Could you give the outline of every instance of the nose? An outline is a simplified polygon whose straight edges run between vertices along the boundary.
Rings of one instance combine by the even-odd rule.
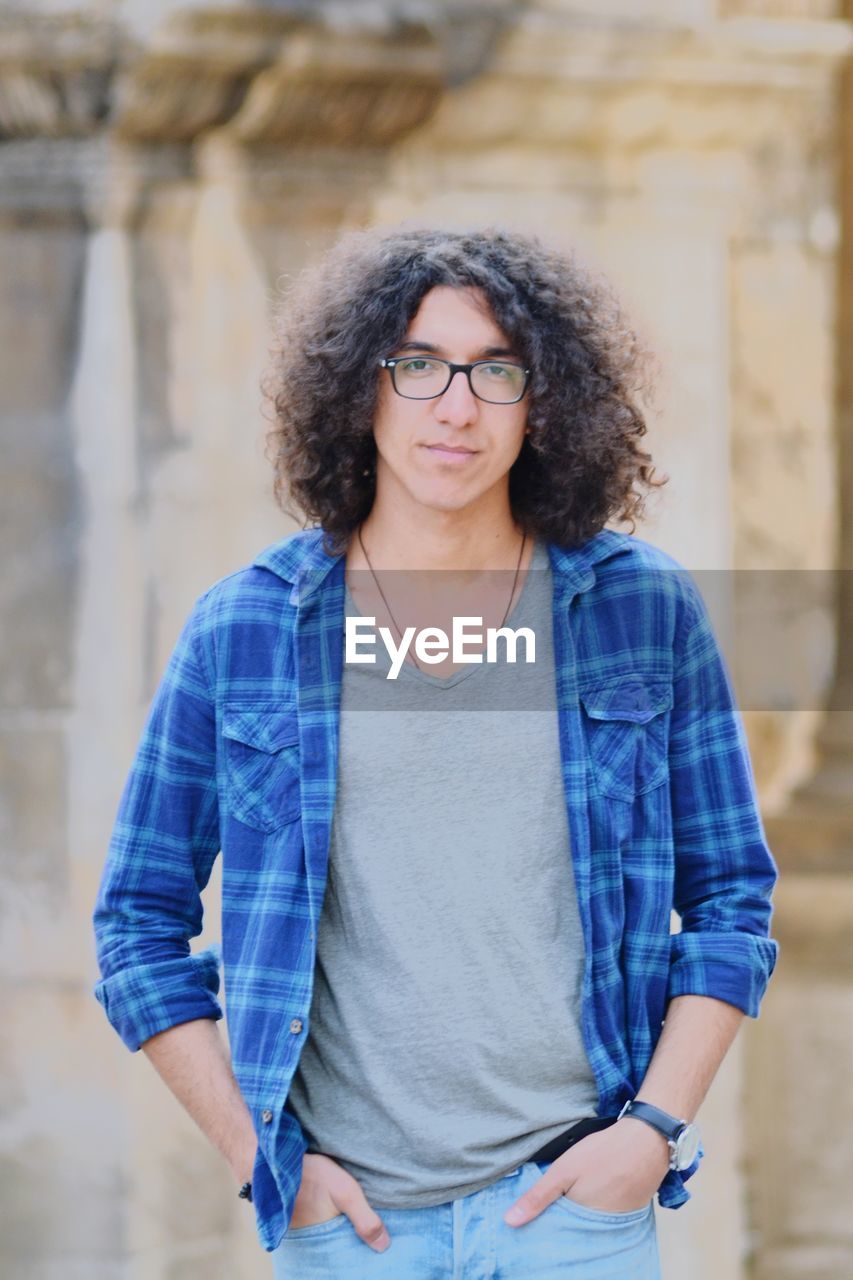
[[[435,415],[438,420],[454,426],[463,426],[476,420],[478,410],[476,397],[472,393],[467,375],[460,371],[454,374],[446,390],[435,402]]]

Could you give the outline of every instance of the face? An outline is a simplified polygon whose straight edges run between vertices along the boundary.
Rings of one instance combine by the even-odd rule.
[[[376,500],[388,497],[443,512],[465,511],[480,504],[493,510],[495,501],[509,505],[508,474],[523,445],[528,411],[528,394],[515,404],[488,403],[474,396],[464,373],[457,373],[442,396],[425,400],[407,399],[394,392],[390,370],[380,369],[380,385],[374,429],[377,451]],[[481,291],[440,286],[425,295],[401,345],[387,356],[433,355],[461,365],[491,357],[524,363],[496,322]]]

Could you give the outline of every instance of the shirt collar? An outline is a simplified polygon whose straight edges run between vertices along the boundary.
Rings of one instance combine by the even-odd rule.
[[[593,566],[631,549],[632,541],[630,536],[611,530],[603,529],[576,548],[565,548],[553,543],[548,544],[555,594],[584,592],[594,584],[596,577]]]
[[[320,587],[334,567],[343,561],[344,555],[328,555],[323,546],[323,529],[318,527],[300,531],[266,547],[254,558],[253,565],[268,569],[293,586],[292,602],[298,604],[305,600]],[[594,565],[631,548],[631,537],[605,528],[576,548],[564,548],[552,543],[547,544],[556,591],[584,592],[595,582]]]

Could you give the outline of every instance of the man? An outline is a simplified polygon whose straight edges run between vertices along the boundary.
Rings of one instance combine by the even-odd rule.
[[[145,1053],[231,1166],[279,1277],[612,1276],[659,1277],[653,1201],[678,1208],[703,1152],[693,1118],[745,1014],[755,1017],[777,956],[768,934],[776,869],[764,839],[744,735],[699,593],[674,561],[640,539],[603,528],[609,518],[633,519],[654,480],[635,397],[645,357],[608,291],[571,260],[518,235],[399,231],[351,234],[292,290],[277,318],[276,360],[268,387],[277,489],[319,525],[275,544],[198,599],[160,683],[122,799],[94,917],[102,979],[95,992],[127,1045]],[[218,1032],[218,956],[188,949],[202,922],[201,893],[222,851],[222,938],[230,1059]],[[462,619],[503,634],[503,662],[470,636],[456,651],[440,640]],[[510,659],[510,630],[529,642]]]

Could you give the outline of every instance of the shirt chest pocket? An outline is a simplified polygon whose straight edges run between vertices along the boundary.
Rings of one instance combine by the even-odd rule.
[[[222,732],[227,789],[226,802],[229,812],[240,821],[251,827],[268,832],[298,818],[301,812],[299,738],[296,706],[284,707],[277,704],[227,705],[223,711]]]
[[[652,682],[628,677],[616,682],[581,689],[579,695],[594,787],[601,794],[617,799],[630,801],[662,784],[668,778],[668,742],[670,713],[672,706],[672,685],[667,682]]]

